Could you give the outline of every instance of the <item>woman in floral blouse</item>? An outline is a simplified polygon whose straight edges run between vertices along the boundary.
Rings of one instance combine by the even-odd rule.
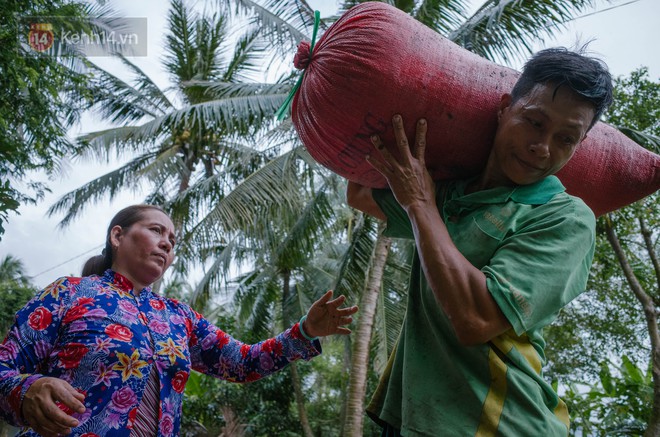
[[[253,381],[281,369],[290,362],[301,358],[307,360],[319,354],[322,349],[316,337],[351,333],[345,326],[350,323],[358,307],[340,308],[344,296],[332,300],[331,290],[313,304],[301,321],[274,338],[252,345],[243,344],[216,327],[184,303],[157,295],[149,286],[161,277],[173,261],[174,229],[172,221],[160,208],[149,205],[135,205],[120,211],[109,224],[104,254],[87,262],[82,278],[64,277],[47,286],[17,313],[16,321],[0,349],[0,411],[5,421],[24,428],[20,435],[127,436],[174,436],[179,434],[184,387],[192,369],[233,382]]]

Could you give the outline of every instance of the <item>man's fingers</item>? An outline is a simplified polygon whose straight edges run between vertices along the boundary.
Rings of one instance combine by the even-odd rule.
[[[391,163],[396,161],[396,160],[382,141],[382,139],[377,135],[372,135],[370,138],[373,145],[378,151],[383,159],[383,161],[389,165],[387,168],[391,167]],[[367,159],[368,162],[374,161],[372,157],[368,154]]]
[[[382,162],[378,160],[373,158],[369,155],[368,154],[365,158],[368,163],[380,173],[385,176],[391,173],[391,169]]]
[[[427,124],[425,119],[420,119],[417,124],[416,133],[415,143],[415,147],[413,156],[417,159],[423,164],[426,145]]]
[[[397,146],[402,156],[406,156],[410,149],[403,122],[401,115],[395,114],[392,119],[393,128]]]

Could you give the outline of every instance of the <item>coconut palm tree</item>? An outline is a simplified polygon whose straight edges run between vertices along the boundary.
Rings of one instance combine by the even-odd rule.
[[[172,0],[169,11],[164,66],[173,84],[170,90],[162,90],[137,66],[123,56],[119,57],[127,71],[134,76],[130,83],[93,65],[89,66],[96,79],[94,94],[97,109],[103,118],[120,126],[86,134],[79,138],[78,158],[106,159],[113,155],[131,157],[124,165],[65,195],[49,209],[49,215],[65,211],[62,225],[66,225],[82,211],[90,202],[106,196],[112,199],[120,190],[130,187],[146,188],[147,200],[166,206],[180,228],[195,218],[188,215],[189,205],[169,203],[173,197],[187,190],[193,185],[218,173],[219,168],[223,169],[223,180],[216,180],[205,187],[214,199],[223,197],[237,179],[263,165],[267,153],[251,146],[247,140],[263,126],[282,99],[277,97],[278,86],[273,86],[264,94],[262,85],[245,86],[230,93],[217,91],[212,97],[194,83],[209,81],[231,84],[242,83],[260,64],[260,56],[264,49],[256,37],[256,33],[249,30],[234,43],[226,15],[201,15],[180,0]]]

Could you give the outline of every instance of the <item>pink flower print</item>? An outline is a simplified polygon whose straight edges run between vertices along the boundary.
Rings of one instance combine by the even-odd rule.
[[[81,424],[86,422],[91,416],[91,408],[86,408],[85,412],[81,413],[73,412],[72,416],[78,420]]]
[[[37,357],[38,358],[42,360],[48,357],[49,354],[52,349],[52,345],[50,343],[43,340],[40,340],[35,343],[35,353]]]
[[[265,370],[269,370],[273,368],[274,367],[274,363],[270,355],[268,354],[262,354],[260,357],[260,364],[261,368]]]
[[[202,345],[202,350],[207,350],[211,348],[215,345],[217,337],[215,333],[211,332],[203,339],[201,343]]]
[[[163,403],[163,413],[166,414],[173,414],[177,411],[177,406],[171,397],[166,397]]]
[[[111,405],[114,410],[123,413],[127,413],[137,402],[137,397],[131,388],[127,386],[123,386],[123,387],[113,393],[111,399]]]
[[[119,413],[111,412],[104,418],[106,419],[102,420],[109,426],[116,429],[119,429],[121,425],[121,418]]]
[[[69,331],[72,332],[83,332],[87,330],[87,324],[85,321],[81,320],[77,320],[73,322],[70,325]]]
[[[164,436],[171,436],[173,432],[174,428],[174,424],[173,421],[172,416],[168,415],[163,415],[160,422],[160,428]]]
[[[169,324],[158,319],[154,319],[149,322],[149,328],[155,332],[162,335],[167,335],[170,331],[170,329]]]
[[[185,322],[187,319],[179,315],[175,314],[170,317],[170,321],[175,324],[180,325],[185,325]]]
[[[165,373],[169,369],[169,365],[167,360],[162,360],[156,359],[155,361],[156,367],[160,373]]]
[[[16,343],[12,341],[9,341],[3,345],[0,345],[0,361],[10,361],[15,359],[18,351],[18,347]]]
[[[107,367],[104,363],[99,363],[98,367],[92,374],[95,378],[94,385],[101,383],[110,388],[111,383],[111,379],[118,377],[117,373],[112,371],[111,368]]]
[[[111,344],[111,339],[109,338],[101,338],[97,337],[95,341],[96,345],[94,349],[99,352],[102,352],[109,355],[110,351],[109,347]]]
[[[107,313],[104,309],[100,308],[91,308],[85,315],[86,318],[96,318],[101,319],[107,317]]]
[[[132,303],[130,301],[124,300],[120,300],[118,306],[120,309],[126,313],[130,314],[137,315],[139,312],[138,308]]]

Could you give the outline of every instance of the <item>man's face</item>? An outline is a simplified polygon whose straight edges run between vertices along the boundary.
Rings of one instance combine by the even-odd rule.
[[[553,84],[538,84],[528,94],[512,104],[510,95],[503,95],[500,106],[498,127],[495,137],[493,148],[486,171],[487,176],[492,185],[528,185],[557,172],[569,161],[579,144],[585,137],[595,113],[594,106],[566,86],[561,86],[557,89]]]

